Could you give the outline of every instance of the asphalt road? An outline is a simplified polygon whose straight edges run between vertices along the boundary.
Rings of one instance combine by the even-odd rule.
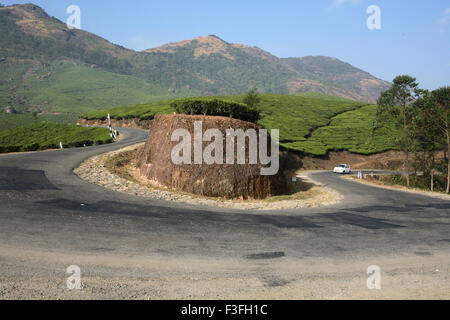
[[[85,158],[146,140],[147,131],[120,129],[127,136],[115,144],[85,148],[0,156],[0,278],[8,279],[18,273],[22,278],[27,276],[27,252],[51,252],[53,256],[89,255],[94,262],[96,255],[124,257],[163,257],[167,259],[203,259],[212,260],[229,259],[251,263],[289,259],[300,261],[317,258],[345,261],[355,261],[372,257],[384,257],[411,256],[423,259],[450,254],[450,201],[405,192],[382,189],[353,182],[327,172],[313,173],[312,178],[337,190],[345,197],[341,203],[332,207],[276,211],[263,213],[212,208],[150,200],[114,192],[81,180],[71,172]],[[20,268],[15,268],[14,253],[22,252]],[[139,270],[128,267],[135,275],[139,276]],[[11,289],[3,295],[15,296]],[[107,274],[91,274],[101,278]],[[35,267],[32,272],[39,272],[39,267]]]

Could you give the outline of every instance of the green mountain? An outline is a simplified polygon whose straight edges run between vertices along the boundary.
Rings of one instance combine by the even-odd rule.
[[[206,36],[139,52],[129,50],[83,30],[69,30],[64,23],[49,15],[38,6],[31,4],[0,7],[0,111],[8,106],[20,111],[39,111],[47,113],[78,113],[118,106],[134,104],[186,96],[200,96],[244,93],[256,85],[261,92],[285,94],[312,91],[363,101],[374,101],[390,84],[334,58],[314,57],[280,59],[263,50],[239,44],[230,44],[215,36]]]
[[[160,47],[146,50],[155,57],[166,56],[169,61],[181,61],[178,68],[172,73],[165,73],[166,79],[181,80],[176,83],[180,88],[191,79],[195,79],[202,84],[202,94],[233,94],[245,92],[250,88],[255,85],[266,93],[272,93],[291,94],[310,91],[333,95],[356,100],[370,102],[375,102],[381,92],[390,87],[389,83],[378,79],[367,73],[335,58],[322,57],[287,58],[281,59],[261,49],[240,44],[230,44],[215,36],[211,35],[190,40],[167,44]]]
[[[322,85],[322,87],[305,87],[313,91],[351,98],[356,100],[374,102],[377,100],[381,92],[387,90],[391,84],[374,77],[368,73],[352,66],[335,58],[318,56],[318,57],[309,56],[301,58],[292,58],[282,59],[284,62],[294,69],[304,78],[313,81]],[[299,84],[301,89],[303,79],[293,80],[290,84],[294,87]]]

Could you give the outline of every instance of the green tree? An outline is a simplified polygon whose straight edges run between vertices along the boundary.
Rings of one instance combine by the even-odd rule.
[[[427,90],[423,96],[414,102],[414,111],[412,119],[412,123],[410,132],[412,139],[412,147],[415,157],[414,165],[416,170],[420,170],[424,172],[424,175],[429,175],[430,179],[430,187],[431,191],[434,191],[434,181],[435,174],[438,168],[438,164],[436,161],[436,152],[441,149],[444,143],[444,136],[443,131],[439,129],[440,115],[440,111],[434,98]]]
[[[378,100],[377,122],[381,123],[391,121],[402,127],[402,138],[396,140],[399,147],[405,154],[404,169],[406,172],[407,182],[407,186],[410,187],[410,168],[409,157],[411,145],[410,144],[409,133],[411,122],[412,110],[413,102],[417,100],[423,93],[423,90],[419,89],[416,79],[407,75],[403,75],[395,78],[392,87],[386,91],[382,93]]]
[[[35,111],[32,112],[33,121],[36,122],[38,121],[38,113]]]
[[[450,87],[446,86],[436,90],[432,92],[432,96],[436,104],[439,109],[438,120],[438,127],[445,136],[446,140],[447,158],[447,185],[446,192],[450,194],[450,118],[449,120],[450,112]]]
[[[249,91],[246,96],[243,100],[243,103],[247,105],[248,107],[252,108],[256,108],[259,104],[261,101],[261,97],[260,99],[258,91],[256,87],[255,87]]]

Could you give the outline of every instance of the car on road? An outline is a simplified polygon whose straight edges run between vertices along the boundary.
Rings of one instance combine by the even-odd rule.
[[[351,169],[350,165],[346,164],[339,164],[334,168],[333,172],[339,174],[347,174],[351,173]]]

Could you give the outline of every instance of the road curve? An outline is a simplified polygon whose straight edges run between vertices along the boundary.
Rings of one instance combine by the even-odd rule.
[[[120,129],[127,136],[117,143],[92,147],[0,156],[0,277],[14,276],[13,255],[6,254],[15,250],[26,252],[50,252],[67,256],[73,255],[147,257],[163,256],[168,259],[235,259],[239,261],[264,261],[268,259],[288,258],[300,261],[309,258],[344,259],[364,259],[377,256],[394,257],[398,255],[428,257],[450,253],[450,202],[422,195],[383,189],[356,183],[327,172],[313,173],[311,177],[339,191],[345,199],[334,207],[284,210],[264,213],[203,207],[145,199],[116,192],[85,182],[71,172],[82,161],[92,156],[144,141],[148,132],[142,130]],[[23,259],[21,277],[27,274]]]

